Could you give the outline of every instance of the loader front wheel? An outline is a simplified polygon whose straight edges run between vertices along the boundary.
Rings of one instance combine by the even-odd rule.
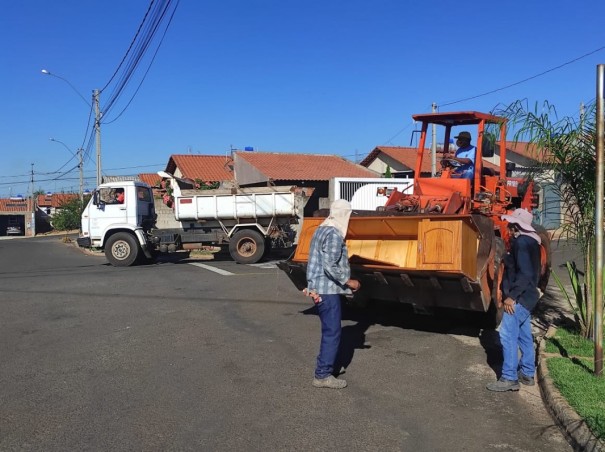
[[[503,239],[499,237],[495,237],[494,269],[494,275],[491,298],[491,302],[488,311],[484,314],[485,318],[483,324],[484,327],[490,329],[494,329],[498,327],[501,322],[504,312],[504,307],[502,297],[502,290],[501,285],[504,272],[504,265],[503,260],[506,253],[506,249]]]
[[[119,232],[114,234],[110,237],[105,245],[104,249],[107,260],[114,266],[119,267],[131,266],[136,262],[141,251],[141,249],[136,239],[132,234],[125,232]]]
[[[258,231],[249,229],[243,229],[235,233],[229,241],[229,251],[232,258],[237,262],[241,264],[251,264],[256,263],[261,260],[265,252],[265,238]]]

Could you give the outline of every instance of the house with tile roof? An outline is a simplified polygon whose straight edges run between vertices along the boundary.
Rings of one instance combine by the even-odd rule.
[[[153,188],[154,187],[158,188],[160,187],[161,177],[156,173],[141,173],[137,175],[138,180],[139,180],[147,184]]]
[[[51,224],[53,216],[67,203],[79,198],[79,194],[75,193],[48,193],[46,194],[39,194],[36,199],[36,233],[40,233],[47,232],[53,229]]]
[[[330,180],[337,177],[362,178],[372,178],[381,177],[376,172],[336,155],[306,154],[246,151],[235,151],[233,155],[233,164],[235,179],[240,186],[293,185],[300,187],[312,187],[314,191],[305,208],[305,216],[310,216],[317,209],[325,207],[324,204],[329,197]]]
[[[385,174],[388,166],[395,178],[413,178],[417,155],[417,148],[393,146],[377,146],[359,164],[382,174]],[[426,177],[430,176],[432,172],[432,164],[430,156],[430,150],[425,149],[425,158],[423,158],[421,169],[421,176]],[[498,173],[500,167],[488,161],[484,166]],[[437,171],[440,170],[439,162],[442,154],[438,150],[437,161]]]
[[[13,198],[0,198],[0,236],[6,236],[8,227],[18,227],[21,232],[21,235],[32,235],[29,226],[32,208],[31,210],[29,198],[15,197]]]
[[[204,155],[184,154],[186,155],[172,154],[169,159],[165,171],[179,178],[196,180],[200,179],[206,182],[215,182],[232,181],[234,177],[231,157],[218,155]]]
[[[63,205],[75,199],[79,198],[79,194],[75,193],[49,193],[45,194],[39,194],[36,200],[37,208],[47,215],[51,216],[55,214],[57,210],[61,209]]]
[[[543,152],[532,143],[522,142],[506,141],[507,172],[512,177],[525,178],[531,174],[534,179],[536,191],[537,207],[533,211],[535,222],[550,230],[559,228],[563,220],[562,210],[563,212],[562,202],[556,184],[556,176],[552,171],[544,169],[541,164],[545,159]],[[486,159],[497,165],[500,164],[499,150],[497,146],[493,158]]]

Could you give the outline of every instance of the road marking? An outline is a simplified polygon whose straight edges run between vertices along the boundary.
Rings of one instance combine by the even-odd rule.
[[[276,260],[275,261],[271,261],[253,264],[248,264],[249,266],[258,268],[269,269],[277,268],[277,262],[280,262]]]
[[[226,276],[230,276],[235,275],[234,273],[218,268],[208,265],[200,263],[199,263],[194,262],[189,264],[192,265],[203,268],[210,271]]]

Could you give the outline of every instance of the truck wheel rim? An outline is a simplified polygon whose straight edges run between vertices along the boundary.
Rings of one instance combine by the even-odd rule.
[[[238,242],[237,250],[238,248],[238,253],[242,256],[249,257],[255,254],[256,250],[257,249],[256,244],[253,240],[249,239],[243,239]]]
[[[114,245],[112,249],[112,253],[115,258],[119,260],[123,260],[127,258],[130,252],[130,248],[129,248],[128,244],[122,241],[117,241]]]

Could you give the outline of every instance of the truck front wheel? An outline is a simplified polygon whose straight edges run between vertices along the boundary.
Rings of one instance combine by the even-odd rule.
[[[229,251],[232,258],[237,262],[243,264],[252,264],[260,261],[264,254],[265,248],[265,238],[257,230],[243,229],[244,230],[237,231],[231,238],[229,242]]]
[[[105,246],[105,254],[108,261],[114,266],[121,267],[134,265],[141,251],[140,247],[136,239],[132,234],[124,232],[119,232],[112,235],[108,240]]]

